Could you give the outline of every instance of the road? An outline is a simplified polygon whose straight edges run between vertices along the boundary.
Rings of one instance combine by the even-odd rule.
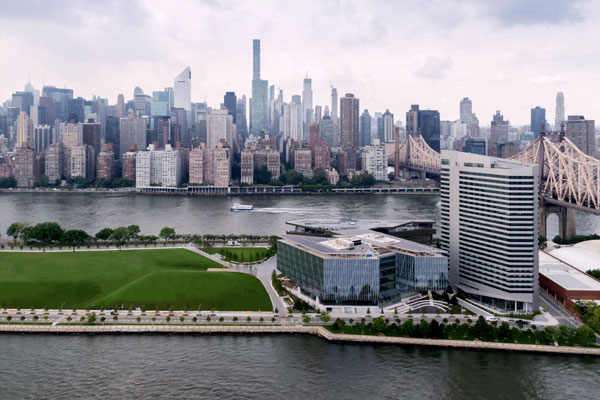
[[[558,306],[542,292],[540,292],[540,300],[543,305],[545,305],[546,309],[552,316],[558,320],[560,325],[567,325],[576,328],[582,325],[575,317],[564,311]]]

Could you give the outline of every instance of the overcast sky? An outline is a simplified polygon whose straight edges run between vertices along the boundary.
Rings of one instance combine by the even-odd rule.
[[[30,70],[32,84],[39,89],[45,84],[73,88],[76,96],[89,98],[94,94],[108,98],[113,105],[119,92],[132,99],[134,86],[140,86],[146,94],[173,85],[173,78],[188,65],[192,68],[192,101],[207,101],[210,106],[218,107],[226,90],[250,97],[252,72],[252,39],[260,38],[262,42],[262,77],[283,90],[286,101],[302,91],[302,80],[307,72],[313,81],[314,104],[330,105],[329,82],[338,88],[340,96],[349,91],[359,97],[361,109],[368,108],[371,113],[389,108],[401,120],[412,103],[441,111],[441,119],[458,119],[460,98],[468,96],[482,125],[488,125],[497,108],[514,124],[528,124],[530,108],[537,105],[547,108],[547,119],[553,123],[556,91],[564,91],[567,114],[581,114],[590,119],[600,119],[600,2],[559,0],[427,1],[244,1],[216,0],[194,1],[141,1],[112,0],[84,1],[20,0],[3,3],[0,12],[0,99],[5,100],[15,91],[22,90]]]

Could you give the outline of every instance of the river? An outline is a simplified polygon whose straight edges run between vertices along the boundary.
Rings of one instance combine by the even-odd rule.
[[[345,344],[331,344],[319,338],[300,336],[86,336],[7,335],[0,337],[0,395],[1,399],[76,398],[121,399],[125,398],[290,399],[577,399],[597,399],[597,384],[600,359],[594,358],[454,350],[431,348]]]
[[[318,338],[301,336],[149,336],[104,336],[1,335],[0,340],[0,399],[69,398],[181,398],[332,399],[402,398],[411,399],[534,399],[596,399],[600,360],[593,358],[375,345],[333,344]],[[438,218],[438,197],[427,195],[392,195],[197,197],[87,194],[83,195],[55,194],[12,194],[0,193],[0,232],[4,234],[9,224],[16,221],[40,222],[57,221],[64,227],[84,229],[92,234],[104,227],[138,224],[145,234],[156,234],[164,226],[171,226],[181,233],[219,233],[280,234],[285,232],[285,220],[303,217],[402,218]],[[600,232],[600,218],[577,214],[578,232],[583,233]],[[256,210],[248,213],[233,213],[228,210],[235,203],[252,203]],[[550,220],[551,231],[556,232],[556,220]]]
[[[138,224],[144,234],[157,234],[163,226],[173,227],[178,233],[219,234],[283,234],[286,229],[285,221],[296,218],[348,218],[395,219],[428,218],[438,221],[439,215],[439,197],[435,195],[265,195],[239,196],[180,196],[113,194],[9,193],[0,193],[0,233],[5,234],[7,227],[13,222],[25,221],[33,224],[46,221],[54,221],[69,229],[83,229],[92,235],[105,227],[114,227],[132,224]],[[583,234],[600,232],[600,217],[577,213],[577,232]],[[229,208],[236,203],[254,204],[254,212],[231,212]],[[549,237],[553,237],[557,231],[558,218],[554,215],[549,218]]]

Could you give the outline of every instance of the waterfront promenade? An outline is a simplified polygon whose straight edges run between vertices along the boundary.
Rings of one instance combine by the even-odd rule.
[[[491,342],[397,337],[339,334],[333,333],[321,326],[284,325],[276,326],[249,326],[207,325],[27,325],[1,324],[0,333],[55,334],[306,334],[318,336],[332,342],[347,342],[373,344],[428,346],[477,350],[514,351],[551,354],[600,356],[600,348],[536,345]]]

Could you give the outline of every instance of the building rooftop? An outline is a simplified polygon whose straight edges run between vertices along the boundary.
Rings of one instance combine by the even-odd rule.
[[[362,229],[370,229],[387,228],[385,229],[400,228],[403,226],[407,226],[406,230],[410,230],[412,224],[429,224],[433,225],[435,221],[430,219],[408,220],[390,220],[368,219],[354,220],[356,219],[339,219],[309,218],[305,218],[286,221],[286,224],[294,226],[333,232],[340,232],[345,230]]]
[[[591,243],[588,248],[575,246],[564,247],[552,250],[549,253],[553,256],[574,267],[585,272],[594,269],[600,269],[600,254],[595,252],[591,249],[593,245]],[[593,241],[596,242],[600,242],[600,241]]]
[[[600,281],[595,279],[581,271],[565,263],[545,252],[541,251],[539,253],[539,273],[543,275],[547,278],[553,281],[567,290],[572,290],[583,291],[587,290],[594,291],[600,291]]]
[[[370,257],[392,252],[399,252],[425,256],[443,256],[441,250],[436,248],[367,229],[344,230],[343,234],[338,234],[332,237],[325,237],[293,234],[284,235],[283,240],[294,243],[303,247],[323,254],[345,256]]]

